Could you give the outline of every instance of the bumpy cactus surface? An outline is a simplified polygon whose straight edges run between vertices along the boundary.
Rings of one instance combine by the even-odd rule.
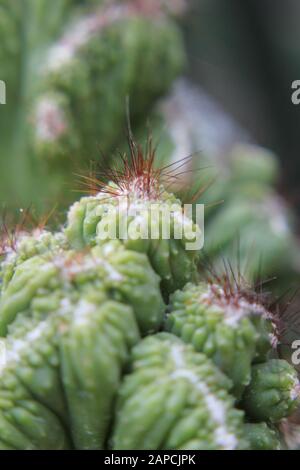
[[[251,364],[258,356],[264,356],[270,348],[275,337],[275,328],[270,315],[263,307],[252,302],[245,296],[228,292],[221,285],[202,283],[198,285],[188,285],[181,291],[177,291],[172,297],[169,314],[166,323],[166,328],[173,333],[181,337],[184,341],[192,344],[197,351],[202,352],[211,357],[217,366],[232,378],[237,394],[250,382]]]
[[[299,405],[299,381],[295,369],[284,360],[280,360],[272,359],[266,363],[254,365],[251,372],[251,381],[244,394],[244,404],[249,416],[256,420],[268,420],[271,422],[276,422],[295,411]]]
[[[262,423],[246,423],[244,428],[247,439],[252,450],[280,450],[281,446],[279,434],[276,430],[271,428],[264,422]]]
[[[0,448],[7,449],[276,449],[285,444],[279,425],[299,406],[299,382],[294,368],[284,360],[273,358],[280,335],[276,317],[261,296],[229,275],[203,279],[197,269],[198,249],[188,250],[187,245],[201,230],[182,210],[182,203],[163,186],[170,182],[171,172],[155,169],[151,145],[146,156],[130,137],[131,156],[123,159],[123,165],[109,171],[112,181],[107,183],[88,176],[96,193],[80,200],[71,207],[63,230],[53,233],[41,228],[27,234],[24,229],[15,232],[13,239],[6,232],[2,244],[0,317],[0,333],[6,347],[6,359],[0,368]],[[169,238],[164,240],[162,215],[165,208],[172,212]],[[154,238],[144,236],[142,229],[151,218],[156,229]],[[121,215],[124,211],[128,238],[121,237]],[[178,226],[184,225],[186,238],[176,239]],[[129,208],[139,209],[138,213],[128,213]],[[111,230],[112,222],[117,226],[114,235]]]
[[[201,236],[201,230],[192,220],[183,214],[182,203],[172,194],[166,191],[160,181],[172,179],[169,170],[166,174],[163,170],[156,170],[154,166],[154,154],[150,146],[149,153],[145,158],[141,148],[134,143],[130,137],[131,155],[129,164],[125,160],[123,169],[112,171],[113,180],[110,184],[106,185],[96,180],[91,181],[98,193],[94,196],[84,197],[70,208],[65,234],[71,246],[76,249],[81,249],[87,245],[104,244],[110,237],[119,235],[122,228],[126,227],[126,232],[122,241],[128,249],[146,253],[154,269],[161,279],[164,292],[169,293],[196,277],[196,263],[198,255],[197,250],[185,250],[186,243],[195,240],[197,236]],[[168,233],[164,232],[163,226],[170,215]],[[176,233],[182,234],[181,238],[176,238]],[[110,226],[114,228],[114,233],[110,230]]]
[[[60,250],[31,257],[16,267],[10,281],[3,287],[1,295],[1,324],[0,328],[2,335],[6,333],[8,326],[12,323],[19,313],[27,310],[32,304],[38,308],[54,309],[60,302],[64,295],[64,286],[71,290],[73,281],[77,289],[77,277],[82,283],[78,287],[89,290],[93,272],[97,278],[102,276],[102,286],[110,292],[113,298],[128,299],[135,310],[142,332],[148,332],[160,325],[162,319],[163,303],[160,296],[158,276],[153,272],[145,255],[132,251],[127,250],[116,240],[103,246],[94,248],[87,254]],[[141,306],[144,302],[145,317],[141,312]],[[70,281],[70,286],[64,282],[65,278]],[[86,270],[88,278],[84,279]],[[145,295],[149,299],[145,303]]]
[[[172,335],[161,333],[144,340],[134,348],[132,355],[133,359],[132,372],[125,380],[120,389],[115,430],[113,438],[113,444],[116,449],[153,448],[176,449],[235,449],[244,445],[242,441],[243,435],[242,412],[233,408],[233,398],[226,392],[230,387],[230,383],[205,355],[196,353]]]

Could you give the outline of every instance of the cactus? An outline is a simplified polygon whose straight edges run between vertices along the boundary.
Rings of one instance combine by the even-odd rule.
[[[5,378],[7,369],[11,372],[16,362],[21,374],[28,378],[28,386],[42,387],[49,382],[36,367],[43,367],[44,356],[39,358],[40,348],[51,351],[51,341],[55,342],[56,362],[61,374],[59,381],[56,377],[54,384],[61,381],[66,398],[68,411],[67,422],[76,448],[99,448],[104,446],[111,415],[111,407],[120,382],[121,372],[128,361],[130,348],[139,339],[139,330],[144,334],[159,328],[164,307],[159,290],[158,279],[143,254],[127,251],[118,243],[110,242],[102,248],[97,247],[86,253],[59,250],[33,256],[17,266],[12,278],[2,292],[0,311],[2,334],[7,335],[8,360],[3,373]],[[42,391],[31,390],[32,395],[48,405],[59,398],[57,390],[53,388],[49,377],[50,390]],[[21,348],[22,356],[16,358],[13,351]],[[46,444],[41,441],[31,445],[41,448]],[[81,407],[84,395],[88,403],[87,407]],[[13,407],[14,394],[11,398]],[[44,333],[49,331],[49,337]]]
[[[50,166],[58,160],[58,166],[62,165],[59,160],[64,159],[66,165],[66,154],[74,156],[69,164],[74,165],[74,160],[82,155],[96,156],[95,148],[101,135],[100,149],[105,153],[118,143],[118,134],[124,124],[125,96],[130,95],[132,104],[132,119],[142,114],[156,98],[167,90],[180,69],[183,61],[180,42],[176,27],[160,16],[152,21],[125,3],[118,6],[112,5],[100,10],[93,15],[82,18],[51,48],[42,68],[42,82],[33,112],[34,127],[33,132],[34,145],[38,158],[48,161]],[[148,77],[160,65],[160,74],[149,82]],[[87,64],[84,69],[82,63]]]
[[[120,389],[113,443],[115,449],[234,449],[244,446],[243,439],[242,412],[233,408],[233,399],[226,393],[231,384],[204,355],[193,352],[192,348],[186,346],[172,335],[162,333],[145,339],[135,347],[132,354],[133,360],[132,371],[124,381]]]
[[[54,233],[54,234],[47,230],[38,227],[32,231],[32,233],[24,231],[15,234],[11,240],[6,238],[3,240],[2,253],[4,257],[1,264],[1,288],[2,292],[14,275],[17,266],[36,255],[42,254],[52,250],[67,249],[68,245],[65,236],[60,232]]]
[[[114,236],[118,235],[122,226],[126,226],[126,235],[122,241],[128,249],[145,253],[148,257],[154,270],[161,278],[163,291],[168,294],[196,277],[196,264],[198,253],[195,249],[185,250],[186,243],[195,240],[197,236],[201,236],[200,228],[190,219],[182,213],[182,203],[172,194],[166,191],[160,182],[172,180],[169,167],[166,172],[154,168],[154,155],[150,145],[148,153],[144,155],[141,148],[130,138],[130,146],[131,152],[123,168],[111,169],[112,182],[106,185],[100,180],[87,178],[97,192],[95,196],[85,197],[74,204],[69,211],[65,234],[71,246],[75,249],[81,249],[85,246],[105,243],[106,239],[112,236],[111,231],[108,227],[116,224]],[[162,225],[169,215],[169,236],[164,235]],[[176,239],[175,233],[182,233],[182,238]],[[151,232],[153,225],[156,230],[155,235]]]
[[[246,295],[244,297],[237,292],[235,296],[224,290],[222,285],[201,283],[197,286],[188,284],[182,291],[178,291],[172,296],[166,323],[167,330],[181,337],[184,341],[193,345],[195,350],[203,353],[212,358],[216,365],[231,378],[235,386],[235,392],[238,396],[245,386],[249,384],[251,373],[251,364],[257,356],[265,355],[270,348],[272,340],[275,336],[276,330],[271,316],[263,307],[249,300]]]
[[[300,399],[300,387],[298,378],[294,367],[289,364],[284,360],[273,359],[265,363],[254,365],[251,372],[251,381],[244,393],[243,400],[243,405],[247,413],[252,419],[260,421],[267,420],[271,422],[277,422],[288,416],[299,407]]]
[[[246,144],[229,150],[227,160],[198,173],[198,155],[186,156],[199,149],[197,113],[192,105],[198,101],[184,92],[180,103],[174,95],[156,106],[158,98],[167,93],[185,61],[180,32],[174,21],[186,2],[158,0],[54,0],[50,5],[44,0],[5,3],[0,1],[0,61],[5,64],[1,78],[10,82],[8,115],[0,115],[0,129],[12,141],[2,150],[13,158],[8,173],[14,176],[14,188],[24,194],[25,180],[30,200],[44,200],[44,196],[60,198],[63,208],[72,200],[65,225],[54,232],[40,224],[31,231],[18,224],[11,234],[5,226],[0,245],[0,335],[6,350],[6,359],[0,368],[0,449],[280,449],[286,446],[284,427],[299,404],[299,386],[296,371],[286,360],[274,358],[281,340],[278,314],[268,297],[257,292],[248,281],[279,267],[290,273],[297,248],[290,226],[288,209],[273,188],[278,174],[277,162],[270,153]],[[198,247],[186,248],[204,233],[191,216],[183,214],[183,201],[175,190],[197,187],[195,202],[213,203],[225,198],[224,205],[207,207],[206,251],[218,268],[221,255],[229,258],[226,275],[208,276],[198,260],[204,259]],[[122,153],[126,95],[130,95],[132,124],[144,142],[146,117],[151,113],[155,136],[166,123],[157,165],[151,139],[147,139],[146,152],[134,142],[129,125],[129,157]],[[98,140],[102,151],[109,154],[112,163],[82,177],[81,191],[90,193],[75,201],[64,185],[87,159],[95,157]],[[248,265],[247,281],[232,273],[232,243],[240,233],[240,258],[245,262],[253,239],[257,241]],[[221,167],[221,179],[198,199],[198,195]],[[5,168],[3,190],[12,185]],[[204,154],[202,166],[212,163],[212,155]],[[164,234],[166,215],[170,216],[169,234]],[[120,145],[121,155],[117,161],[112,152]],[[22,41],[15,39],[15,29],[22,30]],[[259,272],[261,251],[264,255],[263,272]],[[46,17],[49,21],[43,32],[40,26]]]
[[[65,296],[65,289],[76,296],[80,295],[78,291],[92,288],[93,284],[92,276],[94,273],[96,285],[98,280],[102,278],[101,284],[112,297],[130,302],[137,316],[142,333],[148,332],[158,328],[162,320],[164,305],[160,296],[159,285],[159,279],[150,266],[148,261],[144,254],[126,250],[118,241],[113,241],[101,247],[95,247],[87,254],[70,251],[51,251],[42,255],[36,255],[17,265],[11,279],[2,289],[0,307],[0,333],[5,336],[8,327],[19,314],[29,309],[31,313],[37,309],[55,310]],[[83,276],[86,270],[87,279]]]
[[[281,444],[278,431],[275,429],[273,429],[263,422],[264,423],[245,423],[244,428],[245,435],[248,441],[251,450],[281,450]]]
[[[119,385],[121,371],[128,358],[129,347],[137,341],[139,336],[132,310],[125,305],[107,299],[99,291],[98,302],[101,298],[101,305],[93,299],[82,298],[77,302],[68,304],[65,297],[60,310],[34,325],[34,320],[18,321],[7,338],[7,361],[2,371],[1,402],[2,432],[1,439],[16,448],[58,449],[70,445],[69,434],[76,448],[101,448],[104,444],[105,437],[110,420],[110,411],[114,397]],[[57,415],[65,423],[63,427],[54,421]],[[37,433],[34,418],[40,423],[40,429]],[[6,436],[11,421],[11,436]],[[86,406],[82,407],[83,397],[86,401]],[[24,431],[24,441],[20,440]]]
[[[299,387],[296,371],[284,360],[272,359],[279,339],[277,320],[264,295],[254,292],[242,279],[239,283],[228,275],[203,279],[197,270],[198,250],[187,250],[186,243],[201,231],[192,220],[182,214],[182,202],[163,187],[172,180],[172,170],[156,169],[150,141],[146,155],[129,135],[131,154],[122,160],[123,166],[107,170],[112,180],[109,184],[95,177],[86,177],[95,194],[81,199],[71,207],[63,231],[51,233],[42,226],[29,233],[23,228],[16,229],[12,238],[6,230],[2,243],[0,316],[0,333],[6,346],[7,358],[1,368],[0,403],[0,448],[7,449],[249,449],[272,449],[281,447],[280,421],[287,418],[299,405]],[[139,215],[130,215],[127,227],[148,221],[153,204],[157,239],[130,236],[126,240],[121,237],[119,208],[139,207]],[[163,239],[161,206],[172,207],[170,239]],[[175,239],[175,224],[185,224],[187,238]],[[117,229],[115,238],[108,229],[102,233],[100,228],[107,227],[116,213]],[[169,300],[168,308],[162,299]]]

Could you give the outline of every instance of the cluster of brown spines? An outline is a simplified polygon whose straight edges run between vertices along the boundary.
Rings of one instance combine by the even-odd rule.
[[[274,330],[274,334],[277,339],[276,344],[280,343],[287,329],[290,328],[290,323],[295,316],[295,312],[291,313],[290,308],[293,303],[295,295],[287,295],[290,291],[285,293],[279,297],[274,298],[272,294],[264,289],[264,285],[269,282],[275,280],[275,278],[259,281],[255,283],[250,283],[241,272],[240,267],[235,271],[230,261],[223,261],[224,270],[220,275],[206,259],[204,266],[204,273],[202,273],[209,287],[210,295],[206,300],[209,305],[218,304],[222,306],[231,306],[237,309],[242,308],[245,301],[249,306],[253,306],[253,310],[269,319],[272,323]]]
[[[103,163],[93,163],[88,175],[78,175],[81,181],[81,187],[90,195],[95,196],[100,193],[112,197],[116,197],[133,194],[136,194],[144,199],[158,200],[164,190],[169,190],[176,185],[178,181],[186,171],[180,169],[186,165],[187,161],[192,159],[192,155],[178,161],[162,167],[156,167],[155,162],[156,148],[153,144],[151,136],[148,136],[145,148],[135,142],[131,134],[129,134],[128,139],[129,153],[119,153],[118,160],[111,165],[105,165],[106,158],[103,156]]]
[[[23,235],[39,234],[45,230],[49,220],[52,216],[55,210],[55,207],[47,214],[44,216],[39,218],[35,216],[30,206],[29,208],[24,209],[20,209],[18,216],[8,216],[6,211],[3,212],[0,223],[0,257],[4,256],[10,252],[17,252],[18,246],[18,242]]]

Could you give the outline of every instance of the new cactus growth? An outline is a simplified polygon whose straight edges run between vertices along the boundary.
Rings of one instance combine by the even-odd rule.
[[[123,167],[107,170],[107,175],[113,180],[108,184],[94,177],[86,177],[86,182],[96,194],[92,196],[83,198],[72,206],[69,211],[65,234],[71,246],[76,249],[81,249],[85,246],[105,243],[110,237],[118,237],[128,249],[145,253],[148,257],[155,272],[160,276],[164,293],[172,292],[177,288],[182,287],[187,282],[196,278],[196,263],[199,252],[195,249],[186,250],[186,244],[196,240],[201,234],[200,227],[184,214],[182,204],[172,193],[167,192],[163,184],[170,185],[176,176],[169,166],[162,169],[154,169],[154,153],[150,143],[146,154],[134,142],[130,136],[130,156],[123,158]]]
[[[296,370],[284,360],[272,359],[265,363],[254,365],[251,372],[251,381],[244,393],[243,400],[243,405],[247,413],[253,420],[262,421],[264,420],[272,422],[277,422],[288,416],[299,407],[300,401],[300,386]]]

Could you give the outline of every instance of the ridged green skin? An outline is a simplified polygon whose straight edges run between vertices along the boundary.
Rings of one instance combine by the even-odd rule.
[[[245,386],[249,384],[251,376],[251,365],[254,360],[261,360],[271,348],[271,343],[269,337],[273,330],[271,319],[263,318],[262,311],[257,312],[257,305],[254,309],[248,301],[241,301],[239,306],[219,302],[212,291],[213,287],[205,283],[201,283],[197,285],[189,284],[181,291],[175,292],[171,297],[165,326],[166,330],[180,337],[187,343],[192,344],[196,351],[204,353],[208,357],[226,374],[230,377],[234,385],[234,393],[239,397]]]
[[[48,253],[54,253],[63,249],[68,249],[68,244],[66,239],[62,232],[53,233],[47,230],[37,229],[31,233],[27,232],[16,234],[15,238],[12,244],[4,244],[4,252],[0,266],[1,290],[5,289],[13,276],[17,266],[36,255]]]
[[[262,421],[264,420],[275,423],[288,416],[299,407],[300,402],[299,383],[296,370],[287,361],[278,359],[272,359],[265,363],[256,365],[252,367],[252,374],[251,381],[244,394],[242,402],[245,410],[250,418],[257,421]]]
[[[70,444],[63,423],[65,405],[63,401],[63,396],[61,382],[59,376],[59,362],[55,330],[51,322],[34,324],[34,322],[29,321],[22,325],[19,325],[6,341],[7,357],[5,364],[0,370],[1,374],[0,405],[0,449],[18,449],[22,450],[39,449],[68,449]],[[43,336],[38,336],[36,328],[41,332]]]
[[[112,440],[114,449],[198,449],[234,449],[246,445],[242,438],[243,428],[242,423],[243,413],[233,408],[233,400],[227,392],[230,387],[230,381],[203,355],[196,353],[174,336],[164,333],[146,338],[133,349],[133,362],[131,374],[126,377],[120,389],[117,407],[115,427]]]
[[[18,444],[20,448],[58,448],[65,446],[64,431],[54,433],[60,441],[51,443],[52,434],[48,442],[45,436],[52,433],[47,428],[53,426],[43,410],[39,412],[40,402],[64,419],[64,425],[69,432],[71,445],[79,449],[97,449],[105,447],[109,427],[111,423],[112,405],[121,380],[123,370],[129,360],[131,347],[139,340],[140,335],[157,330],[161,323],[164,306],[159,289],[159,279],[152,269],[145,255],[126,250],[117,240],[81,253],[61,250],[31,257],[16,266],[12,277],[3,290],[1,299],[0,314],[1,334],[7,334],[8,361],[1,375],[4,382],[9,366],[13,371],[16,365],[28,380],[28,389],[32,385],[38,387],[30,392],[36,415],[45,421],[41,426],[41,434],[34,440]],[[35,365],[42,368],[44,357],[39,357],[40,343],[47,352],[52,346],[55,342],[55,355],[59,376],[35,369]],[[9,400],[13,411],[18,405],[14,393]],[[22,340],[21,357],[14,358],[13,350],[19,348]],[[63,393],[58,390],[56,383],[61,384]],[[33,362],[28,362],[27,355],[33,356]],[[66,405],[61,404],[62,396],[66,401]],[[28,424],[29,428],[35,424],[32,420]],[[43,386],[51,388],[43,390]],[[54,406],[57,400],[60,404]]]
[[[111,299],[118,300],[131,305],[136,315],[141,331],[145,334],[157,329],[161,325],[164,307],[159,288],[159,278],[153,271],[145,255],[126,250],[117,240],[106,244],[103,248],[95,247],[89,252],[81,254],[73,251],[61,251],[34,256],[16,267],[14,274],[11,280],[3,290],[0,302],[0,334],[5,335],[8,327],[15,319],[17,315],[27,310],[38,312],[45,309],[49,312],[58,308],[67,291],[76,298],[87,291],[91,291],[99,286],[105,290]]]
[[[174,232],[176,228],[182,226],[182,204],[175,196],[164,191],[160,192],[159,197],[150,199],[141,195],[137,196],[134,192],[116,197],[110,195],[109,190],[114,189],[113,184],[96,196],[82,198],[71,207],[68,214],[68,219],[65,234],[71,246],[75,249],[81,249],[85,246],[106,243],[105,237],[100,236],[102,229],[113,224],[116,219],[117,229],[115,234],[118,238],[120,217],[129,209],[134,207],[138,210],[135,216],[130,216],[126,219],[128,230],[128,238],[121,240],[125,247],[130,250],[145,253],[148,257],[153,268],[162,280],[161,284],[163,292],[167,294],[185,285],[186,282],[196,279],[196,264],[199,253],[195,250],[186,250],[186,243],[193,240],[186,238],[190,235],[195,237],[196,233],[200,234],[200,228],[186,217],[182,239],[174,239]],[[131,234],[130,227],[134,228],[138,225],[147,224],[150,232],[151,222],[157,218],[157,239],[143,239],[141,235],[137,240]],[[162,226],[163,214],[160,210],[164,207],[172,207],[175,214],[170,223],[170,239],[163,239]],[[112,235],[108,232],[107,239]]]
[[[69,418],[69,427],[75,449],[100,449],[105,448],[112,417],[115,398],[121,383],[122,374],[129,361],[131,348],[139,339],[139,330],[132,308],[119,302],[103,299],[96,303],[82,298],[75,309],[71,309],[71,320],[65,331],[64,323],[60,329],[62,330],[60,343],[61,379],[66,398]]]
[[[180,201],[160,187],[150,186],[148,197],[142,197],[141,180],[124,194],[111,195],[119,188],[112,183],[96,196],[83,198],[71,207],[64,231],[53,234],[45,230],[36,230],[32,234],[19,232],[1,261],[0,333],[6,346],[7,358],[0,370],[0,448],[7,449],[173,449],[278,449],[280,436],[269,425],[289,416],[299,404],[299,388],[296,371],[287,362],[268,358],[273,350],[277,332],[274,318],[259,302],[259,297],[241,296],[241,290],[232,302],[222,294],[222,285],[207,283],[189,284],[172,294],[164,323],[165,304],[162,298],[196,275],[197,251],[186,250],[185,244],[192,238],[174,239],[176,225],[181,224],[182,205]],[[157,226],[158,239],[112,239],[109,230],[103,238],[100,229],[110,224],[118,208],[138,207],[138,214],[129,218],[128,227],[149,220],[151,207],[154,202],[158,211]],[[174,214],[171,226],[171,240],[162,240],[162,205],[172,206]],[[184,224],[190,235],[198,227],[186,217]],[[171,332],[155,334],[163,327]],[[244,424],[244,413],[250,424]],[[118,229],[122,219],[117,218]]]
[[[4,442],[21,449],[35,448],[40,449],[58,449],[73,446],[78,449],[98,449],[104,447],[111,418],[113,401],[120,384],[122,370],[128,361],[130,348],[139,340],[139,332],[132,309],[124,304],[106,299],[100,288],[96,295],[84,296],[77,302],[70,301],[67,295],[61,303],[61,307],[44,318],[27,319],[20,317],[11,328],[7,341],[7,360],[1,374],[0,408],[3,422],[0,432],[1,438]],[[12,423],[12,429],[6,423]],[[20,440],[24,432],[24,440]]]
[[[249,448],[252,450],[280,450],[281,446],[279,434],[276,430],[270,427],[265,423],[245,423],[244,428],[246,437],[249,442]]]

